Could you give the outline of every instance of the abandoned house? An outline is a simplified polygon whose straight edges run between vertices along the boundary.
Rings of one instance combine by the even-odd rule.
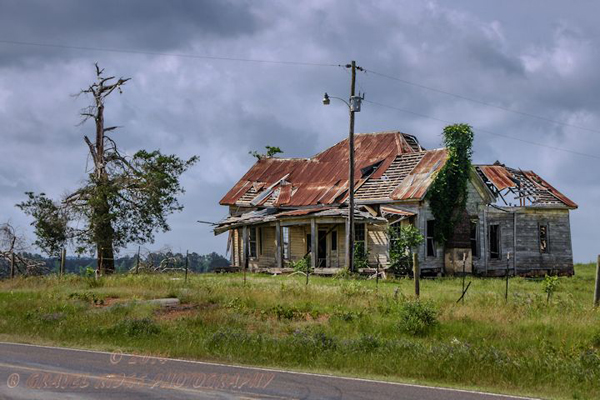
[[[573,263],[569,214],[577,205],[532,171],[513,169],[497,162],[491,165],[474,165],[469,182],[467,207],[452,236],[443,248],[434,239],[435,224],[425,196],[438,171],[445,163],[448,154],[445,149],[425,150],[414,136],[398,132],[381,132],[355,135],[355,242],[367,250],[369,266],[389,266],[388,229],[394,225],[413,224],[419,229],[425,239],[417,250],[422,273],[427,274],[451,273],[460,271],[489,276],[505,275],[506,271],[516,275],[573,274]],[[220,204],[229,207],[229,215],[216,225],[215,234],[229,233],[228,248],[233,266],[245,266],[245,242],[250,270],[258,272],[289,272],[291,263],[309,255],[316,273],[334,273],[345,266],[348,183],[348,142],[347,138],[311,158],[265,158],[258,160],[230,191],[221,199]]]

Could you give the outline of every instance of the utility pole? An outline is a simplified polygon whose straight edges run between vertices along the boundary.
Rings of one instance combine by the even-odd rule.
[[[349,209],[348,216],[348,225],[346,235],[346,263],[349,271],[354,272],[354,191],[355,187],[354,182],[354,130],[355,112],[360,112],[361,106],[361,102],[364,98],[364,94],[356,96],[355,92],[356,80],[356,71],[365,71],[362,67],[356,65],[354,60],[349,64],[344,67],[351,69],[351,80],[350,97],[348,102],[338,97],[331,97],[342,101],[348,106],[350,115],[349,134],[349,178],[348,189],[349,193],[348,204]],[[330,104],[330,97],[326,92],[323,99],[324,106]]]
[[[350,99],[351,105],[349,108],[350,117],[349,132],[349,205],[348,218],[349,220],[347,236],[348,235],[347,241],[348,245],[347,252],[348,267],[349,271],[354,272],[354,190],[354,128],[355,112],[352,107],[352,100],[355,95],[356,65],[356,62],[353,60],[350,65],[351,71],[351,82]]]

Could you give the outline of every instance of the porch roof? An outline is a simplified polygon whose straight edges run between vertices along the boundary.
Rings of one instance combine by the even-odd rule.
[[[310,208],[294,210],[279,210],[272,207],[263,209],[247,212],[237,216],[229,216],[220,221],[217,225],[214,230],[215,235],[218,235],[229,230],[244,226],[255,225],[270,223],[280,220],[288,220],[310,218],[339,218],[341,222],[348,217],[348,208],[332,207],[326,207]],[[383,224],[388,222],[385,218],[375,216],[356,207],[354,215],[356,221],[378,224]]]

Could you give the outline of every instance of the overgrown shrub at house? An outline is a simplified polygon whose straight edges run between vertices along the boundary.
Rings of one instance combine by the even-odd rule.
[[[542,283],[543,283],[543,289],[546,294],[547,292],[547,301],[548,303],[552,295],[558,286],[559,285],[559,281],[557,276],[550,276],[546,275]]]
[[[369,267],[368,262],[370,252],[365,246],[365,242],[355,242],[354,246],[354,267],[357,272],[360,269]]]
[[[438,312],[434,306],[430,303],[417,300],[404,302],[400,309],[400,326],[403,331],[415,336],[421,336],[427,334],[432,329],[439,324],[438,317]]]
[[[310,273],[314,272],[313,271],[311,267],[311,259],[310,255],[306,255],[306,256],[299,260],[290,262],[290,266],[293,268],[295,272],[303,272],[305,275],[308,269],[309,274]]]
[[[401,275],[408,275],[412,268],[412,251],[422,243],[424,239],[418,229],[414,225],[398,226],[392,225],[389,229],[388,234],[390,246],[389,255],[390,253],[390,268],[391,272],[398,276]]]

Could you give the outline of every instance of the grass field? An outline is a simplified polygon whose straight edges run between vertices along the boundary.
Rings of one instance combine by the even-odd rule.
[[[505,280],[469,278],[472,282],[464,303],[455,303],[461,292],[461,278],[421,280],[421,302],[414,301],[412,280],[373,281],[312,277],[308,288],[300,276],[249,276],[245,286],[241,275],[192,275],[186,284],[180,275],[122,275],[94,280],[76,276],[19,279],[0,281],[0,340],[49,344],[167,356],[322,372],[408,382],[415,382],[555,398],[582,399],[600,398],[600,314],[592,306],[594,279],[594,265],[577,265],[575,277],[561,279],[549,303],[541,280],[511,278],[508,303],[504,298]],[[169,311],[136,300],[176,296],[183,304]]]

